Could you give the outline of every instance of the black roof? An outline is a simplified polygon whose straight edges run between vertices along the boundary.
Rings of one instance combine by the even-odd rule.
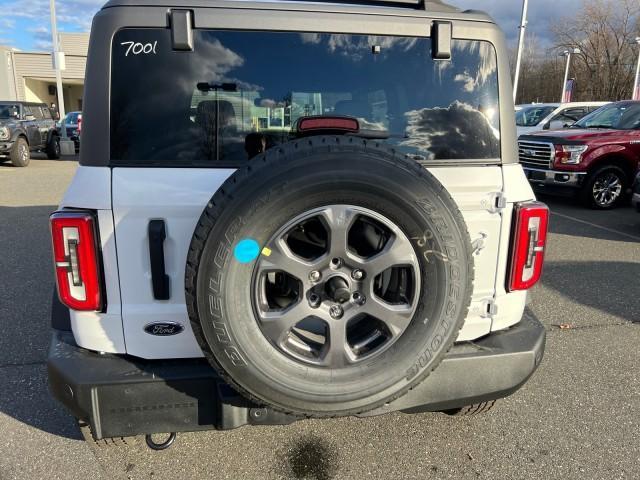
[[[434,12],[442,12],[453,13],[458,12],[462,10],[447,4],[442,0],[290,0],[258,0],[254,1],[238,0],[190,0],[186,1],[182,0],[109,0],[102,8],[108,8],[122,6],[168,7],[210,7],[231,6],[235,4],[249,9],[252,5],[259,6],[280,6],[285,7],[289,5],[293,6],[297,4],[329,4],[347,6],[366,7],[370,6],[375,7],[408,8],[419,9]]]

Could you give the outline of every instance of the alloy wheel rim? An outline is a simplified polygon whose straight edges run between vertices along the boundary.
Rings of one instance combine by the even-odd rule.
[[[607,172],[596,179],[593,186],[593,197],[596,203],[600,206],[611,206],[619,198],[622,192],[622,182],[619,176],[613,172]]]
[[[395,223],[374,211],[351,205],[330,205],[308,211],[288,222],[267,242],[255,267],[253,275],[253,304],[259,326],[266,339],[281,352],[304,364],[336,369],[347,367],[381,354],[397,341],[407,329],[415,313],[420,289],[420,270],[417,256],[409,239]]]
[[[28,148],[25,146],[27,145],[22,144],[20,148],[20,154],[23,161],[26,161],[28,158]]]

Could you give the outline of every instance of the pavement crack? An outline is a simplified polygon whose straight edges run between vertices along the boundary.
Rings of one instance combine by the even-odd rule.
[[[598,329],[610,327],[634,325],[634,322],[628,321],[624,322],[601,324],[585,325],[577,326],[565,327],[561,324],[551,324],[546,330],[550,332],[559,331],[567,332],[575,330],[581,330]]]

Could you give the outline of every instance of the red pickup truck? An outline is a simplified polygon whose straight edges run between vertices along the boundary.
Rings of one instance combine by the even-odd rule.
[[[593,112],[577,122],[568,129],[556,131],[546,131],[520,137],[518,141],[520,161],[532,186],[539,192],[578,194],[589,207],[600,209],[608,209],[616,207],[626,198],[640,163],[640,102],[632,101],[623,101],[607,105]]]

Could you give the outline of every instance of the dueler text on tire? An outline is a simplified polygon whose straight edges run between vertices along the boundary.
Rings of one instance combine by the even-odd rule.
[[[366,412],[398,397],[423,380],[438,365],[455,340],[467,314],[473,287],[473,262],[469,236],[457,205],[438,181],[415,162],[375,141],[352,137],[317,136],[298,140],[268,150],[231,176],[208,203],[196,227],[188,255],[185,280],[187,309],[197,338],[207,358],[232,386],[249,398],[282,411],[309,416],[338,416]]]

